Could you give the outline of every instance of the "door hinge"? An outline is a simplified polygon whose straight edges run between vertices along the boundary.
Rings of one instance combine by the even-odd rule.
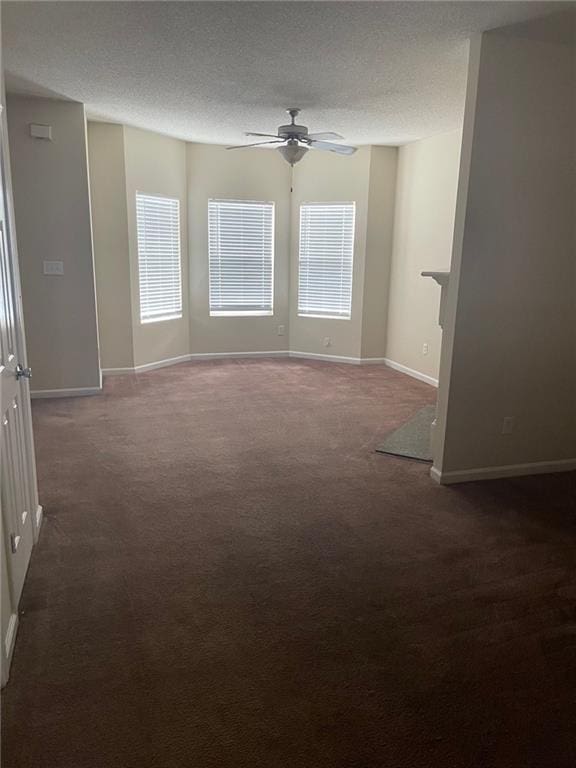
[[[32,379],[32,371],[30,367],[25,368],[21,365],[19,363],[16,367],[16,377],[19,381],[19,379],[23,378]]]
[[[12,555],[16,553],[20,542],[21,536],[17,534],[13,533],[11,534],[10,535],[10,541]]]

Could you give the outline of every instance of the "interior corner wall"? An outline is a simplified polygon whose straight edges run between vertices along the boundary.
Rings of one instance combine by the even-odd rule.
[[[284,351],[288,350],[288,309],[290,217],[290,167],[274,150],[244,149],[229,153],[222,145],[187,144],[188,175],[190,283],[190,350],[192,354]],[[243,199],[275,202],[274,300],[274,316],[211,317],[209,311],[208,204],[210,198]],[[283,326],[283,335],[279,335],[279,326]]]
[[[386,339],[390,273],[393,241],[395,200],[397,174],[398,152],[397,147],[372,146],[371,150],[364,283],[363,289],[361,355],[362,359],[384,359],[386,352]]]
[[[100,370],[86,142],[86,124],[83,104],[59,100],[9,94],[7,101],[7,111],[16,223],[29,363],[33,370],[32,391],[100,388]],[[31,123],[52,126],[52,141],[30,137]],[[63,261],[64,274],[60,275],[44,275],[44,261]]]
[[[128,236],[125,162],[124,155],[124,129],[122,125],[97,122],[88,122],[88,143],[92,220],[101,363],[103,369],[132,368],[134,364],[131,287]]]
[[[136,367],[154,362],[177,359],[188,355],[190,350],[189,325],[189,298],[187,288],[189,271],[186,160],[186,143],[180,140],[136,128],[124,126],[124,155],[126,182],[126,203],[130,262],[132,321],[134,363]],[[136,224],[136,192],[174,198],[180,201],[181,255],[182,273],[182,318],[145,323],[141,323],[140,318],[137,229]]]
[[[438,322],[440,299],[440,287],[432,279],[421,277],[423,270],[450,270],[460,158],[461,130],[409,143],[399,149],[393,248],[390,284],[386,352],[387,359],[437,380],[439,375],[442,332]],[[428,351],[424,355],[424,343]]]
[[[544,19],[487,32],[474,47],[462,152],[466,160],[466,181],[459,190],[453,270],[454,278],[449,287],[446,352],[442,356],[435,468],[445,483],[491,468],[509,468],[520,473],[576,465],[576,259],[574,221],[576,138],[574,13],[566,12]],[[514,418],[512,434],[502,434],[504,417]]]
[[[361,147],[353,156],[344,158],[325,152],[310,152],[293,169],[291,232],[297,234],[291,238],[290,331],[290,349],[296,352],[347,357],[358,359],[361,355],[363,297],[366,250],[371,152],[371,147]],[[351,319],[318,318],[299,316],[297,303],[298,299],[299,213],[301,204],[307,202],[356,202]],[[323,342],[329,340],[328,346]]]

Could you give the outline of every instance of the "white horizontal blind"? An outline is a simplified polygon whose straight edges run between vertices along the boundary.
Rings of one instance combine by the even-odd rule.
[[[209,233],[209,297],[211,315],[268,315],[273,313],[274,202],[226,200],[208,200]]]
[[[140,318],[143,323],[182,317],[181,257],[180,242],[180,204],[178,199],[136,193],[137,232],[138,250],[140,306]]]
[[[355,202],[348,203],[304,203],[300,208],[298,315],[329,317],[350,318],[351,312],[352,279],[355,215]]]

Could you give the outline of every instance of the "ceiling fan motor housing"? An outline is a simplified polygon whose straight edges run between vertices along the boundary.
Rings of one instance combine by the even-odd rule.
[[[292,124],[284,125],[278,127],[278,136],[285,138],[297,138],[301,136],[307,136],[308,132],[308,128],[304,126],[300,125]]]

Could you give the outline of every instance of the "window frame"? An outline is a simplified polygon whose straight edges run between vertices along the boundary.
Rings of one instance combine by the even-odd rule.
[[[298,270],[297,293],[296,301],[297,307],[297,316],[300,318],[342,320],[348,321],[352,319],[355,253],[356,221],[356,201],[304,201],[300,203],[299,212],[298,253]],[[304,208],[316,206],[321,207],[340,206],[338,207],[349,206],[352,208],[352,234],[350,268],[350,288],[349,309],[348,314],[330,314],[319,310],[316,312],[310,312],[302,311],[300,305],[300,280],[302,256],[302,214]]]
[[[210,317],[274,317],[275,285],[275,241],[276,207],[275,202],[271,200],[259,200],[217,197],[219,198],[208,198],[207,209],[208,235],[208,310]],[[271,215],[270,228],[270,307],[265,309],[260,308],[250,309],[212,309],[212,282],[211,265],[212,261],[211,252],[211,229],[210,225],[211,211],[211,204],[220,204],[256,205],[269,207]]]
[[[153,323],[182,319],[183,317],[183,292],[182,247],[181,208],[181,203],[180,198],[162,194],[143,192],[136,189],[135,196],[136,241],[137,249],[138,294],[139,308],[139,319],[141,325],[147,325]],[[177,236],[178,250],[177,256],[178,264],[179,296],[179,310],[164,314],[155,316],[143,316],[142,288],[141,273],[141,247],[139,227],[139,219],[138,204],[139,198],[145,198],[153,200],[163,200],[176,203],[177,221]]]

